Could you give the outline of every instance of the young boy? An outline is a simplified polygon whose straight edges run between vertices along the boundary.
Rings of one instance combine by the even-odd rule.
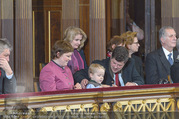
[[[89,68],[89,73],[88,71],[89,76],[91,79],[88,84],[86,88],[86,89],[93,88],[98,88],[107,87],[111,87],[109,85],[105,85],[101,84],[104,78],[105,70],[105,69],[102,65],[98,64],[91,64]]]

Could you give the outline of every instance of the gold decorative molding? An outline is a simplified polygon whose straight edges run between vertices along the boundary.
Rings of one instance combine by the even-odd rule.
[[[34,11],[32,12],[33,18],[32,16],[33,20],[32,18],[33,29],[32,27],[33,31],[32,30],[33,38],[33,76],[35,79],[35,15]]]
[[[73,105],[59,106],[45,107],[41,108],[39,113],[40,117],[42,115],[47,115],[45,116],[49,118],[52,117],[62,117],[60,118],[69,117],[75,118],[80,117],[92,117],[96,114],[99,113],[98,106],[97,104],[80,104],[76,105]],[[51,113],[46,113],[49,112]],[[104,106],[106,106],[105,104]]]
[[[114,116],[120,117],[124,117],[128,114],[131,114],[128,116],[142,116],[139,114],[146,113],[143,115],[155,116],[155,113],[165,112],[165,114],[162,113],[160,116],[168,116],[167,112],[174,112],[179,109],[178,92],[178,87],[162,87],[150,89],[138,88],[136,89],[129,89],[123,90],[115,88],[117,90],[113,90],[105,91],[84,92],[75,93],[70,91],[70,92],[66,91],[65,93],[60,92],[54,93],[55,92],[45,94],[44,96],[44,92],[42,93],[34,93],[33,95],[21,94],[17,95],[17,97],[12,97],[16,95],[14,95],[10,98],[6,98],[5,101],[3,99],[3,97],[0,101],[0,109],[3,110],[3,106],[9,109],[15,105],[13,104],[19,104],[19,102],[25,106],[29,107],[29,110],[33,109],[30,114],[36,113],[38,116],[55,117],[59,117],[70,116],[79,118],[81,117],[92,117],[97,116],[101,117],[102,116],[106,118],[111,118],[110,115],[111,111],[115,114]],[[2,101],[7,102],[4,105]],[[10,111],[7,113],[11,113]]]
[[[110,105],[108,103],[104,103],[104,105],[103,103],[100,109],[101,112],[108,112],[110,109]]]
[[[175,111],[175,100],[172,98],[161,98],[159,99],[151,99],[139,100],[119,101],[114,104],[113,109],[114,112],[118,111],[119,112],[124,112],[122,113],[127,112],[152,112],[169,111]]]
[[[49,54],[49,63],[51,60],[51,11],[48,11],[48,46],[49,50],[48,48]]]

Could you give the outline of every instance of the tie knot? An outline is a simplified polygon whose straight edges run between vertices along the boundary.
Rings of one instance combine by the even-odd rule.
[[[171,53],[169,54],[168,55],[168,60],[171,65],[173,65],[173,60],[171,56],[173,54]]]
[[[171,57],[172,53],[169,53],[168,56]]]

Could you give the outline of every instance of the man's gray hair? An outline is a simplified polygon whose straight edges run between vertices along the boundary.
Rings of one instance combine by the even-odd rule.
[[[0,38],[0,55],[5,49],[9,49],[11,51],[12,50],[12,46],[11,45],[7,39],[8,38]]]
[[[162,41],[160,40],[163,36],[164,38],[166,34],[166,29],[175,29],[173,27],[169,26],[163,26],[159,31],[159,38],[160,42]]]

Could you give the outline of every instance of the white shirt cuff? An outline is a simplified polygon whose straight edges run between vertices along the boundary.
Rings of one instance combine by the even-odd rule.
[[[5,76],[9,79],[11,79],[13,76],[13,72],[12,74],[7,76],[7,75]]]

